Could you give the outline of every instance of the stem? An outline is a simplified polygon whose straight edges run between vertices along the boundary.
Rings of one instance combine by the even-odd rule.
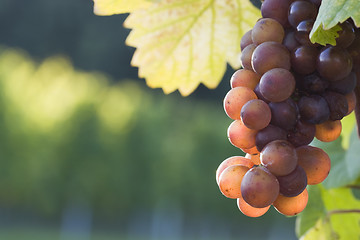
[[[327,216],[329,217],[334,214],[339,214],[354,213],[360,213],[360,209],[347,209],[345,210],[332,210],[328,212],[327,211]]]
[[[356,189],[360,189],[360,185],[347,185],[344,187]]]

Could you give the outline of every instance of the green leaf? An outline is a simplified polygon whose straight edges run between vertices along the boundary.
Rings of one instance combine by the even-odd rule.
[[[101,16],[109,15],[125,13],[133,11],[142,8],[146,8],[148,7],[152,4],[151,1],[154,2],[157,0],[93,0],[94,2],[94,13],[97,15],[103,15]]]
[[[313,43],[315,42],[319,43],[323,45],[329,44],[334,45],[336,44],[335,39],[338,36],[337,31],[342,30],[337,24],[343,22],[349,18],[353,19],[356,26],[360,27],[360,0],[322,0],[322,4],[321,4],[317,18],[315,22],[312,30],[310,34],[310,39]]]
[[[314,145],[321,147],[328,153],[331,159],[332,167],[329,175],[323,183],[323,185],[327,188],[341,187],[352,183],[360,177],[360,164],[359,157],[360,141],[357,135],[356,127],[354,125],[351,135],[344,135],[339,139],[333,142],[327,144],[325,143],[314,142]],[[345,151],[341,146],[341,140],[345,137],[349,138],[348,142],[350,143],[348,149]]]
[[[304,240],[333,239],[359,239],[360,235],[360,228],[359,224],[360,218],[360,201],[355,198],[350,189],[346,188],[340,188],[327,190],[320,185],[309,187],[309,200],[308,207],[299,216],[297,220],[297,233],[300,238]],[[311,199],[314,197],[315,195],[315,199]]]
[[[333,236],[331,227],[329,222],[322,219],[318,219],[318,220],[314,226],[314,227],[309,230],[305,235],[300,238],[300,240],[328,240],[335,239]]]
[[[307,206],[304,210],[304,211],[299,214],[296,220],[296,235],[299,237],[303,235],[317,223],[319,219],[323,216],[325,212],[325,208],[322,200],[320,187],[316,185],[309,185],[307,188],[309,196],[309,198]]]
[[[186,96],[195,90],[201,82],[209,88],[215,88],[221,80],[226,69],[227,61],[234,68],[240,68],[240,44],[241,36],[252,27],[260,16],[260,12],[247,0],[169,0],[153,4],[149,8],[138,10],[130,14],[125,23],[126,27],[133,29],[127,39],[126,44],[137,48],[132,60],[132,65],[139,67],[139,76],[145,78],[148,85],[153,88],[162,88],[165,93],[169,93],[178,89],[182,95]]]

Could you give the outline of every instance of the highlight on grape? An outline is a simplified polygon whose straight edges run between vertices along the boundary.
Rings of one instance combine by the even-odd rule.
[[[328,154],[321,149],[309,145],[314,138],[324,142],[331,142],[338,138],[342,130],[341,119],[353,112],[356,102],[354,90],[360,77],[359,64],[360,52],[360,29],[356,28],[351,19],[343,22],[335,46],[323,46],[309,41],[309,35],[317,15],[321,0],[264,0],[261,7],[262,18],[258,20],[252,29],[243,35],[240,45],[242,52],[241,58],[242,68],[236,71],[230,79],[230,89],[224,100],[224,111],[233,120],[227,131],[229,142],[246,153],[245,157],[237,156],[229,157],[221,163],[216,172],[216,181],[222,194],[229,198],[236,199],[239,210],[248,217],[261,217],[272,206],[280,213],[287,216],[294,216],[305,209],[308,199],[307,185],[314,185],[323,182],[330,172],[331,164]]]

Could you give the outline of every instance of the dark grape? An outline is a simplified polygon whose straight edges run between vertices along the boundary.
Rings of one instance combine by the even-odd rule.
[[[247,45],[248,47],[248,45],[253,43],[252,40],[251,36],[252,30],[247,31],[243,36],[242,35],[240,46],[241,46],[241,50],[243,50]]]
[[[287,138],[287,134],[285,130],[276,126],[269,124],[267,127],[259,131],[256,135],[255,141],[258,151],[260,151],[264,148],[266,144],[275,140],[286,140]]]
[[[300,89],[303,91],[310,93],[321,93],[325,91],[328,87],[330,82],[320,77],[317,73],[312,73],[314,74],[306,75],[298,75],[296,78],[299,89]]]
[[[287,48],[281,44],[277,42],[264,42],[256,47],[253,53],[252,58],[252,66],[255,72],[261,75],[270,70],[274,68],[282,68],[290,71],[290,54]]]
[[[290,5],[289,9],[288,20],[291,26],[295,28],[296,28],[301,21],[308,20],[315,20],[317,13],[317,9],[315,5],[309,2],[305,1],[295,1]]]
[[[271,110],[271,124],[283,128],[284,130],[288,130],[292,129],[296,125],[298,112],[297,113],[297,108],[296,103],[290,98],[286,100],[281,102],[277,102],[277,103],[273,102],[269,103],[269,106]]]
[[[252,30],[252,40],[254,44],[258,45],[264,42],[272,41],[281,43],[283,41],[284,35],[285,34],[284,29],[281,24],[277,21],[273,19],[269,18],[263,18],[258,21],[255,25]]]
[[[323,95],[328,104],[330,112],[330,120],[341,120],[346,114],[348,110],[348,106],[346,97],[344,95],[334,92],[330,91],[326,91]]]
[[[267,144],[262,150],[260,154],[260,158],[261,164],[267,168],[271,173],[277,176],[284,176],[289,174],[296,168],[297,164],[297,157],[295,149],[292,144],[285,140],[276,140]]]
[[[258,98],[259,99],[263,100],[263,101],[267,103],[271,102],[269,101],[262,95],[260,91],[259,84],[255,87],[254,91],[256,95]]]
[[[295,89],[296,82],[294,77],[292,73],[286,69],[278,68],[273,68],[265,73],[261,78],[259,84],[259,88],[262,95],[268,100],[274,102],[280,102],[285,100],[291,96]]]
[[[337,92],[341,94],[345,95],[351,92],[355,89],[357,81],[356,73],[352,72],[349,75],[342,79],[337,81],[331,82],[330,81],[329,88],[331,90]]]
[[[258,167],[254,167],[247,172],[244,176],[241,183],[241,193],[244,200],[250,205],[257,208],[263,208],[268,206],[272,204],[276,199],[279,193],[279,183],[275,176],[269,172],[266,168],[260,166]]]
[[[330,81],[336,81],[344,78],[351,72],[352,68],[352,59],[349,53],[344,49],[330,46],[323,49],[320,53],[318,57],[316,66],[317,70],[321,76]]]
[[[294,129],[293,129],[288,132],[288,136],[287,140],[291,143],[296,147],[307,145],[311,143],[315,136],[316,130],[316,128],[314,124],[307,123],[300,120],[301,121],[298,121]]]
[[[281,194],[287,197],[293,197],[299,195],[306,188],[307,184],[307,178],[306,173],[302,167],[298,165],[297,165],[294,171],[293,170],[290,174],[283,176],[278,176],[277,178],[279,182],[280,188],[280,194]]]
[[[342,30],[338,32],[339,36],[336,40],[336,46],[344,48],[346,48],[351,45],[355,38],[355,33],[354,29],[352,25],[349,21],[346,21],[340,24]]]
[[[348,51],[352,58],[353,62],[353,70],[355,71],[359,71],[360,69],[360,30],[357,30],[356,33],[356,37],[352,44],[347,48]]]
[[[286,30],[285,36],[283,41],[283,45],[290,51],[294,50],[294,49],[300,45],[296,39],[294,30],[288,30],[287,32]]]
[[[328,120],[330,116],[330,111],[327,103],[325,99],[322,97],[318,95],[313,95],[309,96],[305,96],[301,97],[298,103],[299,110],[301,117],[302,120],[309,123],[314,124],[318,124],[324,122]]]
[[[292,68],[296,73],[305,75],[308,74],[315,72],[316,68],[316,63],[319,52],[317,48],[309,46],[305,46],[303,45],[298,47],[291,52],[291,66]]]
[[[254,44],[250,44],[244,48],[241,54],[241,63],[243,67],[244,68],[249,70],[253,70],[251,62],[252,55],[256,47],[256,45]]]
[[[265,128],[270,123],[271,117],[271,111],[267,103],[259,99],[249,100],[242,108],[241,111],[241,119],[245,125],[246,126],[251,129],[259,130]]]
[[[309,36],[310,33],[312,29],[314,22],[313,20],[304,20],[299,23],[296,29],[295,36],[295,37],[297,40],[301,45],[314,46],[318,46],[318,44],[315,44],[310,41]]]
[[[288,23],[288,9],[290,5],[293,0],[267,0],[262,3],[261,9],[261,13],[264,18],[271,18],[276,20],[285,27]]]

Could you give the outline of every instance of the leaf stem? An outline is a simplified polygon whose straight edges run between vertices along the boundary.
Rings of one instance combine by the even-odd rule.
[[[338,214],[356,213],[359,213],[360,215],[360,209],[344,209],[342,210],[332,210],[327,212],[327,217],[330,217],[331,215]]]

